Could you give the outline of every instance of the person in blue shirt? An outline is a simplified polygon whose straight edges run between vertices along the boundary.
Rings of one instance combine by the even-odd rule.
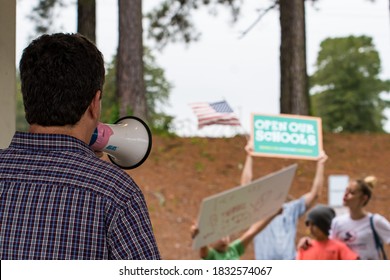
[[[298,219],[304,215],[308,209],[314,205],[321,193],[324,181],[324,165],[327,159],[327,155],[323,151],[317,161],[316,173],[310,191],[306,193],[297,199],[289,201],[283,204],[283,210],[281,214],[276,216],[260,233],[255,236],[254,243],[255,259],[262,260],[290,260],[295,259],[296,253],[296,248],[295,244]],[[253,150],[252,141],[249,140],[245,148],[247,154],[241,178],[241,185],[245,185],[251,182],[253,177],[253,161],[252,154]]]

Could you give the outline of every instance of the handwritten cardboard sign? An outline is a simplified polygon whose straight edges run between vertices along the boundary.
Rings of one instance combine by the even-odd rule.
[[[202,202],[198,222],[199,233],[193,241],[193,248],[196,249],[216,241],[223,237],[247,228],[255,222],[265,218],[276,212],[286,200],[297,166],[298,165],[294,164],[256,180],[247,185],[234,188],[206,198]]]
[[[321,118],[285,114],[277,115],[270,115],[252,114],[252,135],[254,152],[253,155],[273,157],[306,159],[317,160],[322,149],[322,125]]]

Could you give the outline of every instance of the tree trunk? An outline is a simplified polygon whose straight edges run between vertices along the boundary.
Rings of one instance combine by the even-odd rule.
[[[305,14],[304,0],[280,0],[280,14],[281,36],[280,57],[281,85],[280,108],[280,112],[288,114],[309,115],[309,99],[307,83],[306,62]]]
[[[78,11],[77,32],[84,35],[85,36],[91,40],[91,41],[96,42],[96,0],[78,0],[77,7],[78,5]]]
[[[147,113],[144,78],[143,57],[142,20],[142,0],[119,0],[119,39],[117,61],[117,89],[118,99],[120,103],[120,116],[128,115],[130,111],[134,115],[146,120]]]

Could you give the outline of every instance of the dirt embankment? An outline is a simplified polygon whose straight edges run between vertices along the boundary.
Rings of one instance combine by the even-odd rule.
[[[239,185],[242,168],[245,158],[244,148],[246,141],[244,137],[237,136],[233,138],[168,138],[154,137],[152,151],[146,162],[138,168],[128,172],[143,190],[148,204],[155,233],[163,259],[198,259],[198,253],[191,249],[190,226],[198,214],[200,204],[203,198]],[[372,200],[367,208],[370,211],[380,213],[390,220],[390,134],[324,134],[324,148],[329,157],[326,164],[325,175],[326,180],[329,175],[340,174],[346,174],[354,178],[358,178],[371,174],[377,176],[379,181]],[[292,196],[298,197],[310,189],[316,166],[315,161],[255,157],[254,162],[254,178],[258,178],[282,168],[293,163],[298,163],[298,169],[290,192]],[[327,179],[319,202],[327,204],[328,198]],[[302,218],[298,227],[298,238],[307,233]],[[243,259],[254,259],[253,248],[251,247],[244,255]]]

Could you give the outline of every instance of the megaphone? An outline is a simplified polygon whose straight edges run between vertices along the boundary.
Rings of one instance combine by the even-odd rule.
[[[132,116],[127,116],[117,120],[114,124],[109,124],[99,123],[93,134],[89,144],[92,149],[96,151],[103,151],[107,153],[109,158],[112,163],[123,169],[132,169],[141,165],[146,159],[148,157],[151,150],[152,142],[152,138],[150,130],[144,121],[139,118]]]

